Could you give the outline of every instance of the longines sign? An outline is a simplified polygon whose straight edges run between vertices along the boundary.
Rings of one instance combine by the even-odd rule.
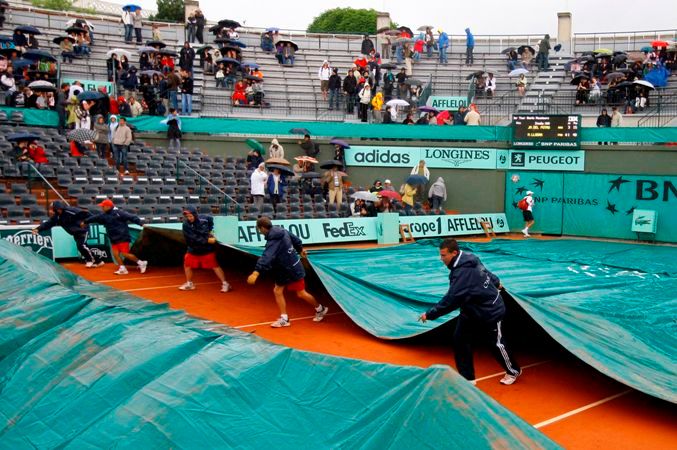
[[[476,148],[434,147],[401,147],[379,146],[353,146],[345,152],[347,166],[409,167],[413,167],[421,160],[425,160],[428,168],[463,169],[497,169],[496,149]]]

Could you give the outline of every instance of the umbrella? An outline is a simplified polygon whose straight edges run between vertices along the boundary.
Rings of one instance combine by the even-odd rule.
[[[390,27],[381,27],[376,32],[377,34],[384,33],[388,33],[386,32],[391,31]]]
[[[396,43],[400,44],[413,43],[415,42],[414,39],[402,37],[395,40],[395,44]]]
[[[397,65],[393,63],[385,63],[380,66],[383,69],[397,69]]]
[[[245,142],[250,149],[254,150],[258,150],[261,155],[265,155],[265,149],[263,145],[255,139],[251,138],[250,138],[245,141]]]
[[[616,65],[624,63],[627,59],[628,58],[627,55],[623,54],[618,54],[620,55],[615,56],[612,61],[613,64]]]
[[[577,85],[583,80],[589,80],[590,78],[588,75],[584,74],[580,74],[572,79],[570,82],[571,85]]]
[[[12,42],[13,44],[13,36],[5,35],[0,35],[0,42],[6,42],[4,43]]]
[[[79,94],[78,93],[77,100],[80,101],[87,101],[98,100],[104,98],[105,96],[103,93],[95,91],[84,91]]]
[[[358,191],[350,195],[350,197],[359,200],[374,202],[378,201],[378,198],[376,194],[371,192],[365,191]]]
[[[79,128],[71,131],[67,133],[67,138],[74,141],[81,143],[92,142],[96,139],[97,133],[93,130],[83,128]]]
[[[221,63],[225,64],[229,64],[240,65],[240,63],[238,60],[230,58],[222,58],[215,61],[216,64],[221,64]]]
[[[295,175],[294,171],[290,168],[286,166],[277,164],[270,164],[266,163],[266,167],[270,170],[276,169],[283,173],[284,174],[293,176]]]
[[[648,53],[653,51],[653,47],[649,46],[645,46],[640,49],[641,52],[645,52]]]
[[[624,81],[615,86],[610,87],[609,89],[625,89],[629,87],[633,86],[633,83],[628,81]]]
[[[536,53],[535,49],[532,47],[528,45],[523,45],[519,47],[518,47],[517,51],[520,55],[521,54],[526,50],[527,50],[533,55],[537,54]]]
[[[414,35],[413,31],[408,27],[405,26],[401,26],[397,29],[401,32],[405,32],[412,36]]]
[[[266,161],[266,165],[268,166],[269,164],[276,165],[280,165],[289,166],[290,162],[284,158],[271,158]]]
[[[556,51],[554,52],[559,52],[561,50],[562,46],[562,44],[558,44],[556,45],[555,45],[553,49]]]
[[[483,76],[484,75],[484,71],[477,71],[473,73],[472,73],[467,76],[466,75],[466,80],[470,80],[474,78],[478,78]]]
[[[227,51],[231,51],[240,52],[242,51],[240,47],[234,45],[226,44],[220,48],[220,50],[222,54],[226,52]]]
[[[39,35],[41,34],[40,30],[33,26],[23,25],[22,26],[16,27],[14,31],[19,31],[23,33],[35,35]]]
[[[286,44],[291,44],[295,51],[298,51],[298,46],[294,41],[290,40],[282,40],[278,41],[278,44],[281,44],[286,46]]]
[[[62,41],[67,40],[71,41],[71,43],[75,43],[75,39],[73,37],[69,36],[60,36],[55,38],[54,37],[53,41],[55,44],[60,45]]]
[[[667,41],[661,40],[655,40],[651,42],[651,46],[654,47],[662,47],[666,48],[670,45]]]
[[[240,23],[236,21],[227,19],[223,19],[218,22],[218,26],[219,25],[224,28],[237,28],[242,27]]]
[[[241,63],[242,66],[252,68],[257,69],[260,67],[256,62],[250,61],[245,61]]]
[[[158,53],[162,55],[170,56],[173,57],[177,57],[178,55],[176,51],[169,49],[160,49]]]
[[[433,107],[429,106],[422,106],[418,108],[420,110],[418,111],[428,112],[432,112],[436,114],[440,113],[439,112],[439,110]]]
[[[382,190],[377,194],[381,197],[388,198],[392,200],[402,201],[401,200],[401,195],[398,193],[394,191],[387,190]]]
[[[122,7],[122,10],[125,11],[134,12],[142,9],[141,6],[134,4],[127,4]]]
[[[410,106],[410,105],[407,101],[400,99],[392,99],[386,103],[386,106],[392,106],[390,107],[396,106],[394,107],[401,106]]]
[[[289,130],[290,135],[291,134],[299,134],[303,135],[307,134],[310,135],[310,131],[308,129],[304,128],[293,128]]]
[[[144,46],[140,47],[137,50],[139,54],[146,53],[156,53],[158,50],[152,47]]]
[[[95,27],[89,21],[85,19],[78,18],[76,19],[71,19],[66,22],[66,27],[78,26],[82,27],[83,24],[87,26],[89,28],[93,30]]]
[[[12,63],[12,67],[17,70],[23,69],[25,67],[35,64],[35,61],[27,59],[15,59]]]
[[[226,44],[231,42],[231,39],[230,39],[226,37],[220,37],[215,39],[214,38],[214,43],[219,44]]]
[[[247,46],[246,44],[238,40],[230,40],[229,44],[233,46],[236,46],[242,48],[246,48]]]
[[[279,28],[275,27],[270,27],[265,29],[266,32],[271,32],[271,33],[275,32],[279,32]]]
[[[527,74],[530,72],[526,69],[522,68],[518,68],[511,71],[508,75],[511,76],[518,76],[523,74]]]
[[[419,185],[424,185],[428,183],[428,179],[424,176],[420,175],[411,175],[406,179],[406,183],[412,186]]]
[[[243,78],[247,80],[250,80],[256,82],[262,82],[263,80],[263,78],[251,75],[245,75]]]
[[[164,42],[157,40],[151,40],[146,42],[146,46],[157,48],[155,47],[164,48],[167,46]]]
[[[295,157],[294,159],[300,162],[305,162],[313,164],[315,164],[319,162],[318,160],[312,157],[306,156],[301,156],[299,157]]]
[[[593,52],[597,55],[612,55],[613,53],[614,52],[610,49],[606,48],[600,48],[596,50]]]
[[[626,75],[620,72],[615,72],[608,74],[607,77],[606,77],[608,81],[611,81],[618,78],[622,78]]]
[[[424,83],[420,80],[416,79],[406,79],[404,84],[406,84],[412,86],[420,86]]]
[[[109,59],[111,58],[113,54],[120,56],[124,55],[125,56],[130,60],[132,56],[131,53],[127,50],[119,48],[114,48],[116,49],[109,50],[106,54],[106,58]]]
[[[394,36],[398,36],[401,32],[398,30],[396,29],[392,30],[392,29],[385,32],[386,35]]]
[[[644,86],[652,90],[655,89],[654,85],[648,81],[644,80],[636,80],[632,83],[639,85]]]
[[[501,54],[506,54],[506,55],[513,51],[517,50],[516,49],[515,47],[509,47],[501,51]]]
[[[333,145],[337,145],[345,149],[351,148],[350,147],[350,145],[346,142],[342,140],[336,138],[332,138],[329,143]]]
[[[50,91],[55,93],[56,89],[55,85],[50,82],[43,80],[40,80],[32,82],[27,86],[30,88],[35,91],[43,92],[47,92]]]
[[[436,118],[437,120],[438,125],[444,125],[446,121],[450,120],[451,116],[450,111],[446,110],[444,110],[438,114]]]
[[[87,30],[86,30],[81,27],[75,26],[70,27],[66,28],[65,32],[67,33],[82,34],[87,32]]]
[[[585,55],[587,56],[582,56],[576,59],[579,63],[585,63],[589,62],[594,61],[594,57],[593,57],[589,55]]]
[[[343,167],[343,163],[341,161],[335,160],[327,160],[329,161],[325,161],[320,164],[320,168],[325,169],[330,169],[333,167]]]
[[[11,57],[13,53],[16,53],[17,55],[21,55],[21,51],[20,50],[16,48],[11,47],[9,48],[0,48],[0,55],[2,55],[6,57]]]
[[[211,45],[204,45],[196,49],[196,53],[198,53],[202,52],[206,50],[212,50],[214,47]]]
[[[38,140],[42,137],[34,133],[24,132],[17,133],[12,133],[7,135],[6,140],[11,142],[30,141]]]
[[[44,50],[33,49],[29,49],[23,53],[23,57],[27,59],[38,60],[45,60],[56,61],[56,58],[50,53]]]
[[[151,77],[152,77],[155,75],[163,76],[162,72],[154,70],[145,70],[138,73],[141,75],[145,75]]]
[[[306,172],[301,174],[301,177],[304,178],[312,179],[317,178],[321,178],[321,174],[320,174],[317,172]]]
[[[426,31],[429,27],[432,30],[434,27],[430,25],[423,25],[417,28],[418,31]]]

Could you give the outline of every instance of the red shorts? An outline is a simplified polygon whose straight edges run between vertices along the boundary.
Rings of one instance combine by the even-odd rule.
[[[122,242],[115,244],[111,244],[112,249],[118,252],[118,253],[122,253],[129,254],[130,252],[130,243],[128,242]]]
[[[186,253],[184,259],[184,266],[193,269],[197,269],[201,268],[206,269],[213,269],[219,267],[216,257],[216,252],[206,254],[202,255],[197,255]]]
[[[292,282],[286,285],[283,286],[290,291],[295,292],[299,292],[305,290],[305,281],[303,277],[302,279]]]

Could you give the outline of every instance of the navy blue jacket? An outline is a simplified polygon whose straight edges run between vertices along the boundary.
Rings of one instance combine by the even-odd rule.
[[[50,219],[42,223],[38,228],[39,232],[50,229],[55,226],[61,226],[65,231],[73,236],[82,236],[86,234],[88,230],[81,227],[81,223],[85,221],[91,214],[83,209],[67,206],[64,202],[56,201],[52,204],[54,213]],[[63,210],[61,214],[56,213],[58,208]]]
[[[184,219],[182,228],[187,248],[188,253],[195,255],[204,255],[215,251],[215,244],[208,244],[208,240],[214,227],[213,217],[206,215],[199,215],[195,207],[189,206],[185,208],[195,217],[195,221],[191,223]]]
[[[274,176],[270,173],[267,180],[267,192],[270,196],[274,195],[274,191],[275,185]],[[278,194],[282,200],[284,196],[284,190],[286,185],[286,181],[284,175],[280,175],[278,186]]]
[[[129,231],[128,222],[134,223],[138,225],[143,225],[139,217],[117,208],[113,208],[107,212],[104,212],[90,217],[84,222],[89,223],[97,223],[104,226],[112,244],[116,244],[126,242],[131,242],[131,237]]]
[[[460,251],[457,257],[451,262],[449,275],[450,287],[446,295],[434,306],[427,311],[426,315],[428,319],[433,320],[452,311],[460,308],[462,316],[488,323],[500,320],[505,314],[505,306],[499,290],[500,281],[498,277],[486,269],[475,255],[466,252]]]
[[[273,226],[270,231],[266,236],[266,243],[264,251],[262,255],[257,262],[255,270],[262,274],[272,270],[274,276],[275,284],[281,286],[289,284],[304,278],[305,276],[305,271],[299,255],[303,250],[302,242],[299,238],[280,227]]]

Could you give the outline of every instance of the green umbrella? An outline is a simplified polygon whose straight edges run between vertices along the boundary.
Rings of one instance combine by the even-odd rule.
[[[595,49],[594,53],[600,55],[612,55],[613,53],[614,52],[610,49],[606,48],[600,48],[596,50]]]
[[[246,143],[251,149],[259,151],[260,155],[265,155],[265,149],[263,145],[255,139],[251,138],[245,141]]]

